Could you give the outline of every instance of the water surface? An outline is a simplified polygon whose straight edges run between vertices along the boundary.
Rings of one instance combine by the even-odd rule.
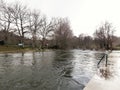
[[[100,58],[101,58],[102,52],[92,51],[88,50],[82,51],[84,50],[66,50],[68,51],[62,50],[56,50],[56,51],[36,52],[16,53],[10,53],[0,54],[0,90],[83,90],[83,89],[96,72],[97,68],[97,64]]]

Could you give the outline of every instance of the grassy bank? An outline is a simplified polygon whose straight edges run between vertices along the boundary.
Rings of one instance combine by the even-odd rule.
[[[120,50],[120,47],[114,47],[113,50]]]
[[[46,51],[50,49],[40,49],[36,48],[36,50],[34,47],[34,49],[30,47],[26,47],[22,48],[18,46],[12,46],[8,45],[10,46],[0,46],[0,53],[11,52],[22,52],[35,51]],[[114,47],[113,50],[120,50],[120,47]]]
[[[33,51],[36,50],[28,47],[23,48],[16,46],[0,46],[0,53],[5,52],[24,52],[29,51]]]

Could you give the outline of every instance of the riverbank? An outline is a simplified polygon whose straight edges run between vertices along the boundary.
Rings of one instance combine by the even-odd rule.
[[[0,46],[0,53],[11,52],[24,52],[31,51],[35,51],[36,49],[29,48],[27,47],[23,48],[16,46]]]
[[[5,53],[9,52],[7,53],[11,52],[9,53],[14,52],[22,52],[35,51],[48,51],[49,49],[43,49],[45,50],[36,48],[28,47],[24,47],[24,48],[17,46],[12,46],[8,45],[10,46],[0,46],[0,53]],[[120,50],[120,47],[116,47],[114,48],[112,49],[114,50]],[[50,50],[51,50],[52,49],[50,49]],[[101,51],[101,50],[100,49],[100,51]]]
[[[33,52],[33,51],[37,52],[48,51],[52,49],[41,49],[29,47],[24,47],[24,48],[16,46],[0,46],[0,53],[10,53],[23,52]]]

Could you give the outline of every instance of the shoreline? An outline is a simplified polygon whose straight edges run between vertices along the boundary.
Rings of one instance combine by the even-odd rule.
[[[22,52],[35,51],[37,50],[35,49],[29,48],[27,47],[23,48],[11,46],[0,46],[0,53],[11,53]]]
[[[13,53],[26,52],[36,52],[40,51],[38,52],[49,50],[55,50],[53,49],[46,49],[42,50],[42,49],[39,50],[38,48],[24,47],[24,48],[13,46],[0,46],[0,54],[3,53]],[[113,52],[115,50],[120,50],[120,49],[116,48],[113,48]],[[100,49],[96,51],[101,51],[101,49]],[[87,50],[87,49],[86,48],[86,50]]]

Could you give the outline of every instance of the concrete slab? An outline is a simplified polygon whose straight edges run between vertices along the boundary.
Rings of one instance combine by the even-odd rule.
[[[120,52],[118,51],[113,51],[113,52],[109,54],[108,61],[108,65],[107,67],[103,66],[99,68],[98,69],[97,75],[96,73],[94,76],[86,86],[83,90],[120,90]]]

